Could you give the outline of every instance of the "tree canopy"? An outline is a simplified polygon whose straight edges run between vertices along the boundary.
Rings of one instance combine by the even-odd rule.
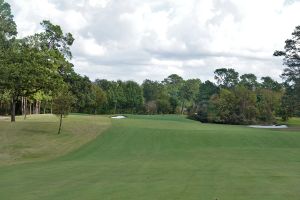
[[[300,47],[299,49],[300,43],[300,26],[297,26],[293,32],[292,33],[292,37],[291,39],[287,39],[285,42],[284,50],[278,51],[278,50],[274,52],[274,56],[282,56],[283,58],[283,63],[285,66],[284,73],[283,71],[282,77],[284,78],[285,82],[286,94],[285,92],[284,99],[285,99],[282,105],[283,105],[285,111],[285,118],[289,117],[287,116],[292,116],[300,113]],[[287,110],[291,110],[291,106],[292,108],[293,106],[294,110],[293,112],[286,112]],[[289,101],[286,100],[289,99]],[[289,104],[291,105],[286,105]]]
[[[274,56],[282,56],[285,67],[282,76],[285,83],[280,83],[268,76],[258,77],[253,73],[240,74],[232,68],[219,68],[214,71],[215,82],[196,79],[186,79],[176,74],[171,74],[162,81],[146,79],[142,84],[132,80],[128,81],[99,79],[92,81],[89,77],[80,75],[73,70],[71,46],[74,42],[73,34],[64,32],[62,27],[47,20],[41,21],[42,31],[23,38],[17,38],[17,27],[10,9],[10,5],[4,1],[0,0],[0,114],[11,114],[11,121],[15,121],[15,114],[39,114],[42,106],[44,113],[60,114],[62,123],[62,116],[70,112],[101,114],[131,113],[138,114],[186,114],[203,122],[239,124],[262,123],[273,123],[279,115],[285,120],[292,116],[300,116],[300,26],[296,27],[290,39],[286,40],[283,51],[275,51]]]

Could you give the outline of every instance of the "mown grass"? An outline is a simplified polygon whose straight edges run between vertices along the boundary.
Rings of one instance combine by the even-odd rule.
[[[288,122],[289,125],[294,126],[300,126],[300,118],[291,118]]]
[[[281,200],[298,199],[300,195],[300,133],[283,130],[276,130],[254,129],[241,126],[233,126],[204,124],[194,121],[187,120],[180,116],[129,116],[129,119],[113,120],[113,126],[91,142],[76,150],[59,158],[49,161],[13,165],[0,167],[0,199],[22,200],[41,199],[54,199],[91,200],[95,199],[132,200],[171,200],[178,199],[197,200],[201,199],[238,200],[251,200],[255,199],[272,200]],[[89,119],[79,115],[79,121],[83,124],[88,123]],[[103,117],[98,120],[108,120]],[[74,126],[79,124],[71,122]]]

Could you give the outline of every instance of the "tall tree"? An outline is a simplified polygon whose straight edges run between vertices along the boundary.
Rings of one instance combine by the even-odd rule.
[[[164,90],[164,86],[160,83],[156,81],[152,81],[148,79],[147,79],[143,82],[142,86],[143,90],[143,95],[146,103],[147,102],[157,100],[162,96],[165,91]]]
[[[256,96],[254,92],[250,90],[243,86],[238,86],[231,90],[225,89],[221,89],[220,95],[216,99],[215,104],[216,102],[217,114],[215,120],[217,122],[233,124],[250,124],[255,122],[257,114],[256,107]]]
[[[274,91],[278,91],[277,92],[281,90],[282,90],[282,85],[276,81],[271,78],[272,77],[267,76],[266,77],[262,77],[261,80],[263,81],[260,85],[262,88],[267,89]]]
[[[133,81],[128,81],[123,84],[123,88],[126,100],[126,107],[130,109],[132,113],[142,106],[143,102],[143,97],[142,90],[139,84]]]
[[[179,93],[179,97],[181,101],[181,114],[183,114],[184,110],[184,109],[186,102],[190,102],[193,101],[193,103],[194,103],[199,92],[199,88],[201,83],[200,79],[189,79],[185,81],[184,81],[181,88],[180,89]]]
[[[152,81],[147,79],[143,82],[142,87],[143,91],[143,95],[145,102],[145,106],[146,112],[152,114],[156,114],[157,112],[162,113],[164,114],[169,112],[170,110],[170,103],[166,87],[161,83],[157,81]]]
[[[300,78],[300,47],[299,49],[300,41],[300,26],[297,26],[292,34],[292,38],[285,41],[285,46],[283,51],[276,51],[274,52],[274,56],[284,56],[283,63],[286,67],[282,75],[286,80],[286,81],[290,83],[292,82],[296,83]]]
[[[92,83],[89,79],[89,78],[85,76],[81,76],[73,71],[72,72],[68,74],[64,80],[69,86],[70,90],[75,98],[77,99],[74,105],[73,106],[74,111],[83,113],[88,112],[89,108],[90,110],[93,104],[94,104],[93,100],[93,96]]]
[[[8,94],[10,94],[8,90],[5,86],[4,71],[4,69],[8,67],[10,58],[13,57],[13,53],[12,48],[15,38],[17,34],[17,28],[12,15],[10,5],[3,0],[0,0],[0,97],[1,95],[3,99],[5,99],[11,95]]]
[[[289,118],[290,117],[294,115],[297,108],[298,107],[296,102],[297,102],[296,96],[294,93],[295,89],[294,88],[287,84],[285,84],[284,87],[285,88],[284,93],[282,97],[279,112],[279,116],[281,116],[284,121],[287,121]]]
[[[124,88],[125,88],[124,84],[125,83],[119,80],[120,81],[113,81],[111,82],[111,86],[108,91],[107,93],[110,99],[111,99],[110,108],[112,108],[114,114],[118,113],[117,112],[117,111],[122,112],[123,109],[127,110],[126,109],[127,104],[126,99],[127,99],[126,96]]]
[[[13,37],[17,35],[17,28],[16,24],[13,19],[13,14],[12,16],[10,5],[3,0],[0,0],[0,33],[1,47],[3,45],[3,41],[7,41]]]
[[[215,96],[219,93],[219,89],[214,83],[210,81],[206,81],[200,85],[199,93],[196,101],[197,101],[198,108],[197,109],[196,119],[197,119],[202,122],[208,122],[209,120],[209,115],[211,106],[211,102],[210,100],[213,95],[215,95]]]
[[[28,45],[22,40],[15,40],[12,51],[14,55],[11,57],[9,57],[7,64],[4,66],[0,66],[0,78],[3,82],[1,85],[7,90],[8,90],[11,96],[11,121],[14,122],[15,120],[16,103],[20,97],[27,97],[37,92],[42,90],[46,91],[48,90],[57,88],[62,82],[61,78],[57,72],[57,68],[48,60],[48,53],[35,48]]]
[[[254,74],[250,73],[248,74],[243,74],[240,78],[240,84],[247,88],[251,90],[255,90],[256,89],[258,85],[257,78]]]
[[[176,74],[172,74],[163,80],[162,82],[165,86],[167,89],[168,94],[170,98],[170,103],[172,108],[172,112],[175,113],[176,113],[176,110],[180,102],[179,96],[180,89],[182,86],[184,81],[183,78]]]
[[[282,93],[280,92],[276,92],[269,89],[261,89],[257,90],[257,101],[258,117],[257,115],[258,120],[266,123],[272,123],[276,121],[276,114],[279,110],[280,106],[280,102],[282,95]]]
[[[107,98],[106,94],[100,87],[95,84],[92,85],[92,89],[93,101],[92,106],[94,114],[98,114],[98,111],[102,109],[107,102]]]
[[[283,64],[286,66],[282,75],[286,83],[286,88],[285,99],[290,99],[289,101],[285,101],[282,105],[286,107],[288,102],[292,105],[287,106],[290,107],[294,107],[294,111],[293,113],[287,112],[292,116],[297,113],[300,113],[300,47],[299,49],[300,43],[300,26],[297,26],[293,32],[292,34],[292,38],[285,41],[284,51],[276,51],[274,52],[274,56],[283,56]],[[287,115],[283,117],[287,118]]]
[[[6,51],[4,56],[5,64],[0,63],[0,74],[1,86],[10,92],[12,101],[11,106],[11,122],[15,121],[15,117],[16,103],[20,97],[27,97],[37,92],[42,90],[46,91],[58,89],[60,84],[62,84],[63,80],[62,76],[70,65],[66,59],[70,59],[71,57],[70,47],[74,40],[71,34],[63,34],[61,28],[57,25],[53,25],[48,21],[44,21],[42,24],[44,28],[43,32],[21,39],[13,39]],[[10,19],[11,15],[7,14],[9,10],[6,13],[8,17],[2,19]],[[10,36],[16,32],[11,31]]]
[[[238,84],[239,80],[239,73],[234,70],[235,69],[229,68],[219,68],[221,69],[216,69],[214,73],[215,75],[215,79],[220,86],[224,88],[232,88]]]
[[[59,52],[67,58],[71,59],[72,58],[72,54],[70,48],[72,45],[74,41],[74,39],[71,33],[68,33],[64,34],[60,26],[52,24],[50,21],[46,20],[42,21],[41,24],[42,28],[43,26],[44,32],[35,34],[35,35],[29,38],[35,40],[40,47],[50,50],[54,50]]]

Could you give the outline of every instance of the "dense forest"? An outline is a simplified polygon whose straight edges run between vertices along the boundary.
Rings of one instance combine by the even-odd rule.
[[[124,114],[128,113],[141,114],[187,114],[192,118],[204,122],[236,124],[274,123],[277,117],[281,117],[285,120],[293,116],[300,116],[300,26],[296,27],[290,39],[286,40],[284,51],[275,51],[274,56],[282,56],[285,68],[282,77],[284,82],[280,83],[267,76],[259,79],[252,73],[240,75],[232,67],[215,69],[215,82],[196,79],[185,80],[175,73],[167,77],[162,81],[145,80],[141,85],[134,81],[112,81],[99,78],[92,82],[88,77],[77,74],[72,63],[72,54],[70,49],[74,41],[72,33],[64,33],[61,27],[46,20],[40,23],[44,31],[20,39],[17,34],[17,27],[14,21],[9,4],[0,0],[0,115],[11,115],[11,121],[15,121],[15,115],[23,115],[53,113],[62,115],[70,112],[96,114]]]

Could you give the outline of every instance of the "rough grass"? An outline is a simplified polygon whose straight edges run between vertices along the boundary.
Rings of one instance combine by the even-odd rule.
[[[113,126],[91,142],[73,152],[51,161],[40,162],[0,167],[0,199],[11,200],[57,199],[88,200],[154,200],[174,200],[178,199],[191,200],[216,200],[251,200],[255,199],[272,200],[290,200],[299,199],[300,193],[300,133],[283,130],[278,131],[261,129],[254,129],[241,126],[233,126],[204,124],[187,120],[180,116],[129,116],[129,119],[113,120]],[[71,123],[70,127],[88,123],[89,119],[78,115],[78,121]],[[78,129],[78,134],[84,133],[83,129]],[[106,120],[104,117],[98,120]]]
[[[25,120],[21,117],[18,118],[16,123],[10,123],[8,119],[0,121],[0,165],[5,165],[42,160],[48,160],[65,154],[96,138],[103,131],[110,126],[110,119],[91,116],[69,116],[63,119],[63,129],[61,134],[57,136],[58,127],[59,123],[58,118],[52,115],[31,115]]]

